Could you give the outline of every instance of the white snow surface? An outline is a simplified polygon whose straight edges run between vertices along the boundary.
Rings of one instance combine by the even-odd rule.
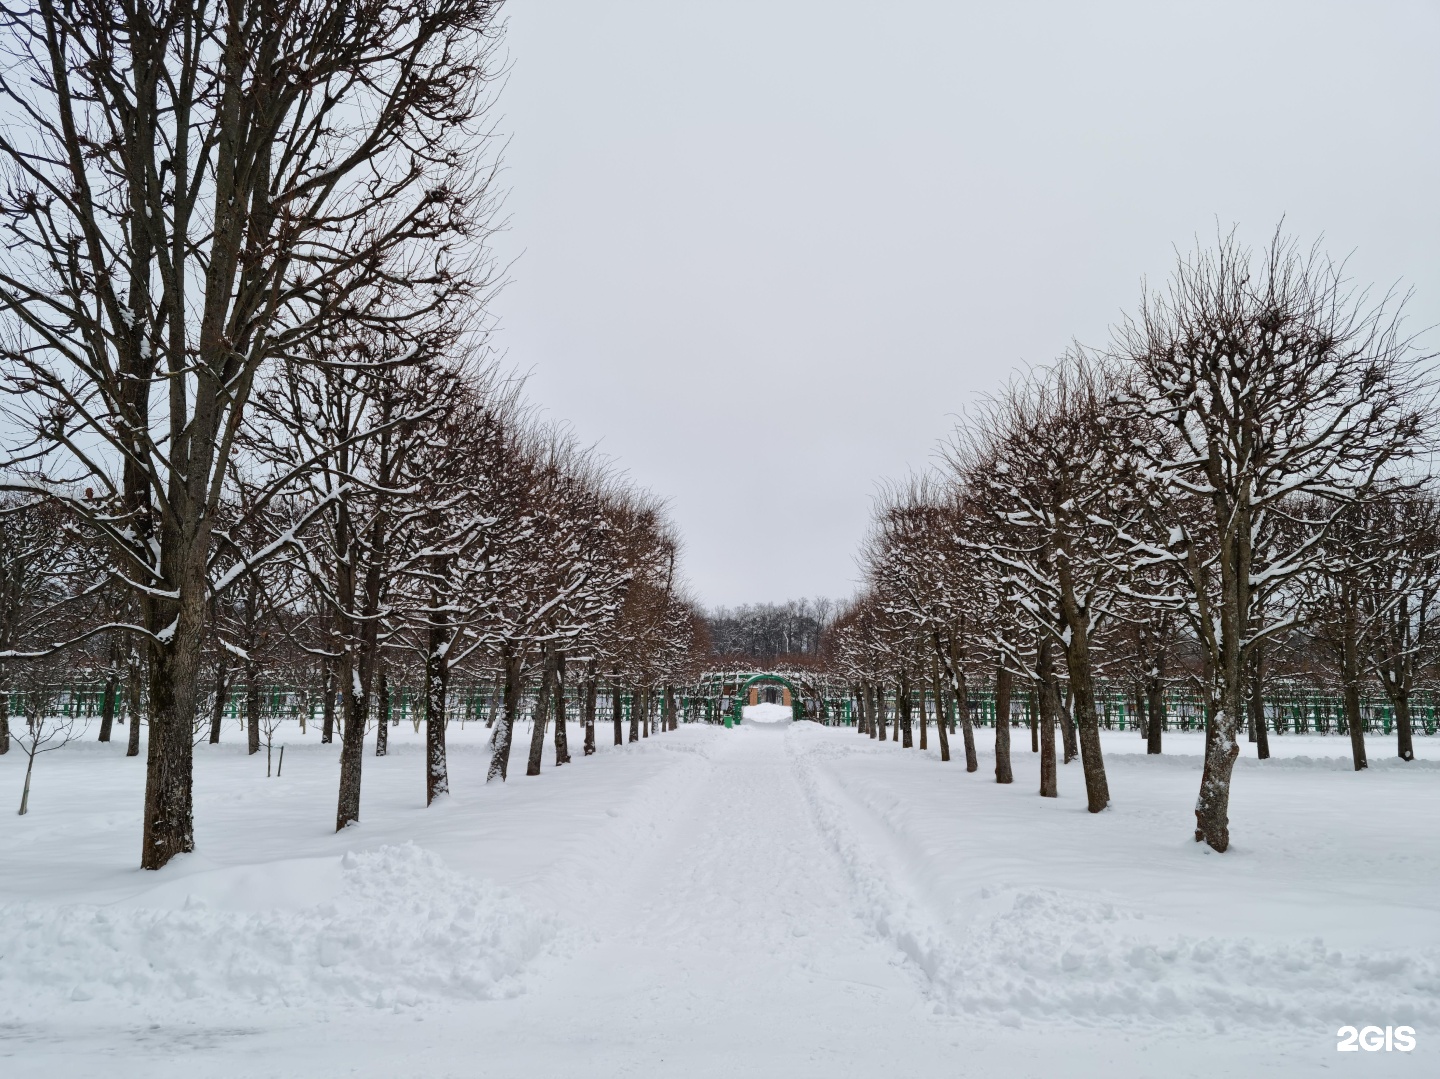
[[[332,833],[339,747],[287,726],[284,777],[266,779],[264,755],[247,757],[233,727],[224,745],[196,747],[197,850],[155,874],[136,870],[144,758],[124,758],[124,744],[76,743],[37,761],[30,815],[0,824],[0,1076],[647,1076],[1177,1076],[1432,1075],[1440,1058],[1440,738],[1418,738],[1419,762],[1396,762],[1388,739],[1370,738],[1371,770],[1352,772],[1345,738],[1277,736],[1273,761],[1242,759],[1236,771],[1230,852],[1220,856],[1191,841],[1200,736],[1169,733],[1165,756],[1148,757],[1134,732],[1104,735],[1113,808],[1086,814],[1079,762],[1060,768],[1060,799],[1037,798],[1038,768],[1024,731],[1015,731],[1015,784],[996,786],[987,730],[977,774],[924,752],[788,719],[788,708],[759,704],[738,728],[689,726],[617,748],[602,724],[599,750],[564,767],[523,776],[524,731],[510,782],[485,785],[489,732],[475,724],[450,729],[452,795],[426,809],[421,738],[407,723],[392,728],[388,757],[366,756],[361,825]],[[1336,1029],[1344,1024],[1416,1027],[1415,1052],[1336,1054]],[[0,759],[0,795],[18,801],[24,761],[16,751]]]

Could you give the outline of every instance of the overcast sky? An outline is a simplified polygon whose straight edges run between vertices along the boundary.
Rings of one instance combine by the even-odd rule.
[[[513,69],[502,98],[510,227],[498,244],[513,279],[498,300],[499,342],[513,365],[530,372],[529,397],[670,502],[686,543],[685,569],[697,598],[711,606],[855,591],[856,555],[878,481],[925,466],[958,412],[1021,364],[1049,362],[1073,339],[1103,345],[1109,325],[1137,303],[1142,277],[1163,278],[1181,249],[1236,223],[1247,238],[1263,240],[1282,216],[1295,236],[1347,257],[1356,282],[1414,289],[1410,320],[1417,331],[1440,321],[1440,3],[1049,4],[814,0],[708,3],[695,0],[512,0],[507,41]]]

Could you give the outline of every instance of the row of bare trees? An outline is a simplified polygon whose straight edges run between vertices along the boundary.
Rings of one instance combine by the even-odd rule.
[[[0,677],[37,683],[81,653],[108,684],[101,737],[108,740],[122,681],[131,753],[138,753],[141,712],[148,728],[142,867],[155,869],[193,846],[192,761],[197,728],[218,730],[228,683],[244,685],[252,717],[267,669],[317,670],[342,741],[337,828],[358,818],[364,732],[392,663],[412,662],[424,683],[429,798],[447,790],[444,738],[447,688],[456,669],[489,667],[504,673],[505,716],[497,732],[494,774],[505,776],[523,686],[576,676],[662,684],[687,657],[696,621],[675,580],[675,537],[655,501],[626,487],[564,433],[535,423],[488,357],[486,301],[501,281],[486,242],[498,223],[493,89],[500,74],[500,0],[143,2],[81,3],[19,3],[0,10],[0,93],[9,121],[0,136],[0,462],[6,593],[0,620]]]
[[[1434,417],[1423,357],[1400,327],[1401,302],[1368,300],[1316,249],[1302,251],[1278,233],[1265,250],[1250,251],[1230,236],[1180,262],[1165,291],[1149,295],[1103,351],[1074,347],[1052,365],[1017,378],[961,421],[935,472],[885,491],[863,554],[869,589],[837,622],[830,651],[863,700],[885,685],[905,690],[937,666],[964,713],[969,679],[983,678],[996,699],[996,781],[1012,782],[1008,720],[1017,683],[1034,695],[1042,796],[1057,794],[1055,729],[1061,727],[1064,761],[1080,757],[1089,809],[1098,813],[1111,801],[1097,720],[1097,679],[1128,686],[1154,752],[1160,752],[1167,684],[1184,681],[1204,699],[1207,738],[1194,835],[1220,852],[1228,848],[1230,778],[1246,727],[1262,758],[1269,755],[1263,689],[1277,675],[1326,680],[1342,689],[1357,770],[1366,766],[1361,695],[1378,684],[1394,707],[1400,758],[1413,759],[1410,699],[1436,663],[1436,598],[1440,585],[1440,498],[1427,472]],[[968,770],[976,769],[970,716],[962,716]]]

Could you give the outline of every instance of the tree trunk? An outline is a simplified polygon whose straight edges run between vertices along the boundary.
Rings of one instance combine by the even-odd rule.
[[[1066,694],[1060,711],[1060,721],[1063,745],[1063,763],[1067,764],[1079,757],[1079,751],[1073,712],[1073,690],[1067,686]]]
[[[219,744],[228,688],[228,663],[225,650],[221,648],[217,661],[214,695],[212,706],[209,739],[209,744]]]
[[[1251,667],[1248,700],[1248,726],[1254,735],[1258,759],[1268,759],[1270,755],[1268,740],[1268,732],[1264,709],[1262,653],[1257,647]]]
[[[10,750],[9,703],[8,688],[4,678],[0,676],[0,755],[7,754]]]
[[[566,662],[564,653],[560,652],[557,656],[556,684],[554,688],[556,728],[554,737],[557,767],[571,761],[568,750],[568,727],[565,696],[566,688]]]
[[[583,705],[584,740],[583,755],[588,756],[596,753],[595,727],[597,704],[597,663],[593,658],[589,664],[585,681]]]
[[[855,710],[857,734],[864,736],[868,734],[869,723],[865,700],[865,688],[863,682],[853,688],[852,697],[855,703]]]
[[[956,706],[959,713],[967,773],[978,772],[978,759],[975,742],[973,720],[969,709],[968,690],[968,681],[963,670],[957,670],[955,690]]]
[[[247,661],[245,665],[246,695],[247,755],[258,753],[260,746],[260,715],[261,695],[258,672],[255,664]]]
[[[1358,602],[1347,602],[1348,609],[1344,624],[1342,648],[1343,699],[1349,731],[1354,770],[1359,771],[1368,768],[1364,735],[1364,720],[1361,712],[1360,689],[1361,666],[1356,613]]]
[[[949,738],[947,728],[948,717],[945,705],[945,692],[937,664],[932,663],[932,681],[936,710],[937,734],[939,740],[941,762],[948,762],[950,758]]]
[[[425,671],[426,773],[426,805],[430,805],[440,796],[448,794],[448,758],[446,740],[446,721],[448,702],[450,631],[447,614],[441,596],[432,596],[431,613],[427,616],[428,626]]]
[[[343,699],[342,742],[336,825],[336,832],[359,820],[364,740],[367,726],[369,702],[369,688],[359,668],[360,660],[353,647],[347,646],[342,662],[341,674],[346,686]]]
[[[333,739],[336,700],[335,671],[333,659],[327,658],[323,662],[323,692],[322,715],[322,743],[332,743]]]
[[[1136,724],[1142,740],[1146,740],[1148,736],[1148,726],[1149,722],[1143,681],[1134,683],[1132,688],[1135,707]]]
[[[1066,618],[1070,636],[1064,650],[1073,699],[1087,798],[1087,807],[1091,813],[1097,813],[1106,808],[1110,800],[1100,740],[1089,651],[1088,624],[1083,614],[1074,611]]]
[[[557,655],[555,650],[547,644],[543,650],[542,677],[533,714],[532,733],[527,765],[527,776],[535,776],[541,773],[544,743],[551,704],[551,698],[557,673]]]
[[[1152,673],[1146,677],[1147,709],[1147,755],[1158,755],[1162,753],[1162,739],[1167,716],[1163,676],[1153,667]]]
[[[1414,761],[1411,714],[1408,692],[1402,689],[1393,700],[1397,734],[1397,753],[1400,759],[1407,761]]]
[[[103,691],[101,724],[98,739],[101,743],[107,743],[111,741],[113,725],[116,709],[118,689],[118,672],[113,664],[106,678]]]
[[[634,688],[631,693],[629,728],[629,742],[634,743],[640,741],[640,732],[641,712],[648,708],[648,702],[644,700],[645,694],[644,689]]]
[[[165,643],[150,645],[148,665],[149,697],[148,703],[147,774],[143,828],[141,868],[160,869],[178,854],[194,851],[193,812],[193,728],[204,618],[204,604],[188,597],[182,600],[173,621],[168,621],[169,637]],[[203,596],[203,580],[182,591],[192,596]]]
[[[888,717],[887,712],[887,693],[884,683],[876,684],[875,691],[876,709],[879,733],[878,740],[882,742],[887,740]]]
[[[1235,719],[1244,703],[1237,678],[1227,690],[1224,705],[1218,710],[1207,707],[1206,738],[1206,751],[1200,791],[1196,806],[1196,842],[1204,841],[1220,854],[1228,849],[1228,799],[1234,763],[1240,753],[1237,740],[1238,723]]]
[[[1037,696],[1038,690],[1028,695],[1026,701],[1027,721],[1030,734],[1031,749],[1032,753],[1040,752],[1039,717],[1039,706]]]
[[[493,735],[494,750],[487,774],[487,782],[497,777],[504,781],[507,776],[515,726],[518,720],[521,696],[523,691],[523,657],[508,643],[502,646],[501,657],[504,676],[503,705],[504,709]]]
[[[869,738],[876,741],[882,728],[882,723],[877,702],[877,695],[875,687],[867,682],[863,686],[866,700],[868,731]]]
[[[1047,635],[1042,633],[1039,642],[1037,661],[1036,712],[1035,720],[1038,726],[1040,759],[1040,797],[1058,797],[1054,723],[1058,700],[1055,686],[1053,656],[1053,644]]]
[[[388,735],[392,706],[387,667],[382,664],[378,676],[376,690],[377,734],[375,755],[379,757],[388,755]]]
[[[997,667],[995,693],[996,719],[995,736],[995,767],[996,783],[1007,784],[1014,782],[1010,756],[1010,706],[1012,683],[1012,673],[1002,666]]]
[[[618,678],[611,678],[610,683],[610,700],[612,715],[614,739],[614,745],[619,746],[624,744],[624,736],[623,727],[624,723],[622,694]]]
[[[140,653],[132,649],[127,673],[127,711],[129,727],[127,739],[127,756],[139,756],[140,727],[143,709],[143,681],[145,674]]]
[[[676,712],[677,713],[674,685],[666,685],[664,692],[665,724],[665,729],[670,731],[677,730]]]
[[[912,702],[911,691],[908,674],[902,672],[897,687],[896,695],[897,713],[897,722],[900,729],[900,734],[903,739],[902,748],[913,748],[912,731]]]
[[[22,794],[18,815],[26,815],[28,811],[28,799],[31,788],[31,782],[34,761],[36,754],[36,746],[32,739],[29,750],[23,785]]]

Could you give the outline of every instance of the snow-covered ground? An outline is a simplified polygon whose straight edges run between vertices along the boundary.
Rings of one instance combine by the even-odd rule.
[[[235,742],[196,749],[197,851],[155,874],[137,870],[143,761],[87,740],[40,759],[28,817],[18,817],[22,754],[0,757],[0,862],[0,1075],[7,1076],[996,1076],[1435,1075],[1440,1063],[1440,739],[1419,739],[1422,760],[1402,767],[1388,740],[1372,738],[1370,772],[1350,772],[1343,738],[1281,736],[1272,762],[1243,759],[1236,772],[1232,851],[1221,857],[1188,840],[1199,767],[1198,735],[1169,734],[1165,757],[1147,758],[1135,733],[1105,736],[1114,808],[1096,817],[1085,813],[1078,763],[1061,769],[1059,800],[1038,799],[1036,759],[1017,730],[1016,784],[997,788],[984,731],[979,774],[923,753],[784,718],[789,710],[759,705],[736,730],[696,725],[617,748],[600,727],[601,752],[540,776],[485,786],[486,730],[451,729],[452,797],[426,810],[419,737],[407,724],[393,729],[389,757],[366,756],[362,825],[332,834],[338,748],[290,728],[282,778]],[[1415,1052],[1336,1053],[1336,1030],[1343,1024],[1416,1027]]]

